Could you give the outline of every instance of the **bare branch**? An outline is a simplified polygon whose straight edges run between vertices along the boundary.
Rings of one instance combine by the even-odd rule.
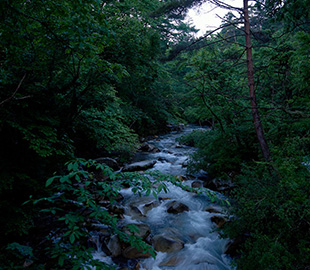
[[[22,83],[24,80],[26,76],[26,72],[20,81],[16,89],[12,95],[8,98],[1,102],[0,105],[1,106],[5,103],[9,101],[13,98],[14,98],[14,97],[20,88],[22,84]]]
[[[209,2],[218,6],[219,7],[224,8],[230,10],[234,10],[239,12],[243,12],[243,9],[242,8],[238,8],[230,5],[224,2],[217,0],[209,0]]]

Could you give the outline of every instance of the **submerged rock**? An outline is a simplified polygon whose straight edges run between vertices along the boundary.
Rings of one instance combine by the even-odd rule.
[[[180,250],[184,248],[184,242],[178,239],[175,239],[169,236],[163,235],[155,235],[153,239],[153,246],[156,251],[165,252],[169,253],[172,252]]]
[[[130,164],[126,165],[123,169],[124,172],[143,171],[151,168],[155,165],[156,161],[157,160],[148,160],[144,161],[137,162]]]
[[[169,213],[173,213],[174,214],[181,213],[187,211],[189,211],[189,207],[184,204],[180,202],[174,201],[173,201],[171,202],[167,205],[168,210],[167,208],[167,212]]]

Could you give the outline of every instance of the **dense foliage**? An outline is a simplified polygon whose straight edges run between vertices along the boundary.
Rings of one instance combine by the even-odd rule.
[[[309,39],[310,35],[309,16],[306,10],[302,11],[300,7],[308,1],[261,2],[252,9],[251,25],[255,74],[255,83],[258,106],[267,141],[271,152],[272,160],[270,164],[265,161],[260,150],[253,123],[246,74],[247,72],[244,41],[241,25],[237,26],[238,19],[231,14],[226,16],[223,26],[232,22],[218,33],[208,38],[199,50],[185,54],[179,60],[179,68],[185,72],[186,83],[189,87],[188,95],[196,101],[187,108],[187,117],[210,123],[211,129],[204,132],[197,132],[183,139],[183,143],[195,144],[199,149],[193,156],[192,169],[205,169],[212,177],[234,180],[236,187],[230,195],[234,201],[234,217],[224,230],[232,238],[243,239],[243,244],[239,246],[239,258],[235,261],[239,269],[309,269],[309,259],[310,226],[309,183],[310,178],[309,165],[309,86]]]
[[[86,263],[100,265],[91,259],[90,250],[78,245],[86,240],[85,224],[92,218],[109,225],[113,233],[118,233],[124,241],[154,254],[152,250],[137,238],[129,238],[117,229],[115,219],[106,212],[99,211],[93,193],[107,197],[113,204],[113,197],[122,185],[134,185],[137,191],[152,189],[148,179],[138,182],[130,174],[119,177],[107,167],[77,158],[115,157],[121,162],[129,159],[136,149],[139,137],[164,131],[168,122],[183,121],[208,125],[210,129],[192,134],[182,141],[198,147],[189,168],[196,170],[203,169],[212,177],[232,180],[236,187],[230,195],[234,203],[234,218],[225,227],[224,233],[233,238],[241,236],[247,239],[241,245],[236,263],[240,269],[308,269],[310,258],[310,186],[309,160],[310,154],[309,119],[310,49],[309,0],[257,1],[250,11],[257,105],[272,159],[270,163],[264,160],[253,124],[248,86],[244,34],[242,20],[229,12],[224,18],[222,30],[194,41],[192,34],[196,31],[182,22],[185,10],[204,1],[167,1],[145,0],[103,1],[91,0],[37,1],[3,0],[0,5],[0,197],[1,263],[8,269],[21,268],[29,261],[41,260],[34,269],[60,269],[77,269]],[[59,228],[59,240],[39,243],[42,239],[31,239],[35,228],[49,222]],[[74,260],[68,260],[69,253],[78,254]],[[103,172],[98,179],[97,173],[100,168]],[[50,178],[54,171],[58,172],[57,176]]]
[[[174,92],[167,82],[167,73],[164,66],[157,60],[163,57],[163,49],[169,44],[185,37],[191,31],[182,24],[182,17],[172,19],[163,13],[153,14],[163,4],[153,0],[139,1],[98,1],[94,0],[80,1],[17,1],[5,0],[0,2],[0,117],[0,132],[1,136],[0,149],[0,205],[1,217],[0,221],[1,241],[3,248],[10,242],[19,241],[34,225],[34,219],[37,215],[37,209],[29,205],[21,206],[31,193],[34,197],[47,195],[52,191],[45,187],[45,181],[55,171],[61,171],[64,163],[76,157],[93,158],[105,156],[116,157],[121,163],[129,159],[136,149],[138,137],[165,130],[167,123],[174,120],[178,112],[177,106],[166,98]],[[162,34],[173,32],[171,36]]]

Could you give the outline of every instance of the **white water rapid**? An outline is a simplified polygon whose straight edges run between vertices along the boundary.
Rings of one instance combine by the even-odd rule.
[[[220,213],[211,213],[205,210],[208,207],[214,205],[207,196],[197,194],[185,191],[167,182],[169,193],[162,192],[158,196],[159,200],[151,196],[147,197],[141,197],[134,195],[131,189],[125,189],[121,192],[124,197],[123,205],[125,206],[124,223],[147,224],[151,231],[151,237],[155,238],[159,236],[166,237],[176,248],[169,249],[165,252],[159,251],[155,260],[151,257],[146,259],[138,259],[139,263],[139,268],[124,267],[119,269],[162,270],[229,270],[234,268],[230,266],[230,260],[224,253],[228,240],[220,238],[216,228],[216,224],[211,221],[211,217],[215,215],[224,215]],[[199,127],[186,127],[185,130],[179,133],[171,133],[149,141],[148,144],[153,145],[161,151],[153,153],[139,153],[136,157],[136,161],[147,160],[157,160],[156,165],[150,170],[157,170],[163,173],[178,176],[186,176],[186,161],[190,155],[195,149],[191,147],[181,145],[175,140],[179,137],[190,132]],[[166,211],[174,200],[187,206],[189,210],[179,213],[173,213]],[[190,186],[193,181],[198,179],[186,180],[184,183]],[[138,213],[132,211],[133,208],[138,209]]]

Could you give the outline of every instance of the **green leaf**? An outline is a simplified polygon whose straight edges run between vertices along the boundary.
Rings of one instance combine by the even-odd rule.
[[[60,265],[62,267],[63,266],[65,257],[64,256],[60,256],[58,260],[59,267]]]
[[[73,244],[75,240],[75,236],[74,233],[72,233],[69,238],[71,244],[72,243]]]
[[[57,176],[55,176],[50,178],[46,181],[46,185],[45,186],[47,187],[51,185],[53,181],[57,178],[60,178]]]

